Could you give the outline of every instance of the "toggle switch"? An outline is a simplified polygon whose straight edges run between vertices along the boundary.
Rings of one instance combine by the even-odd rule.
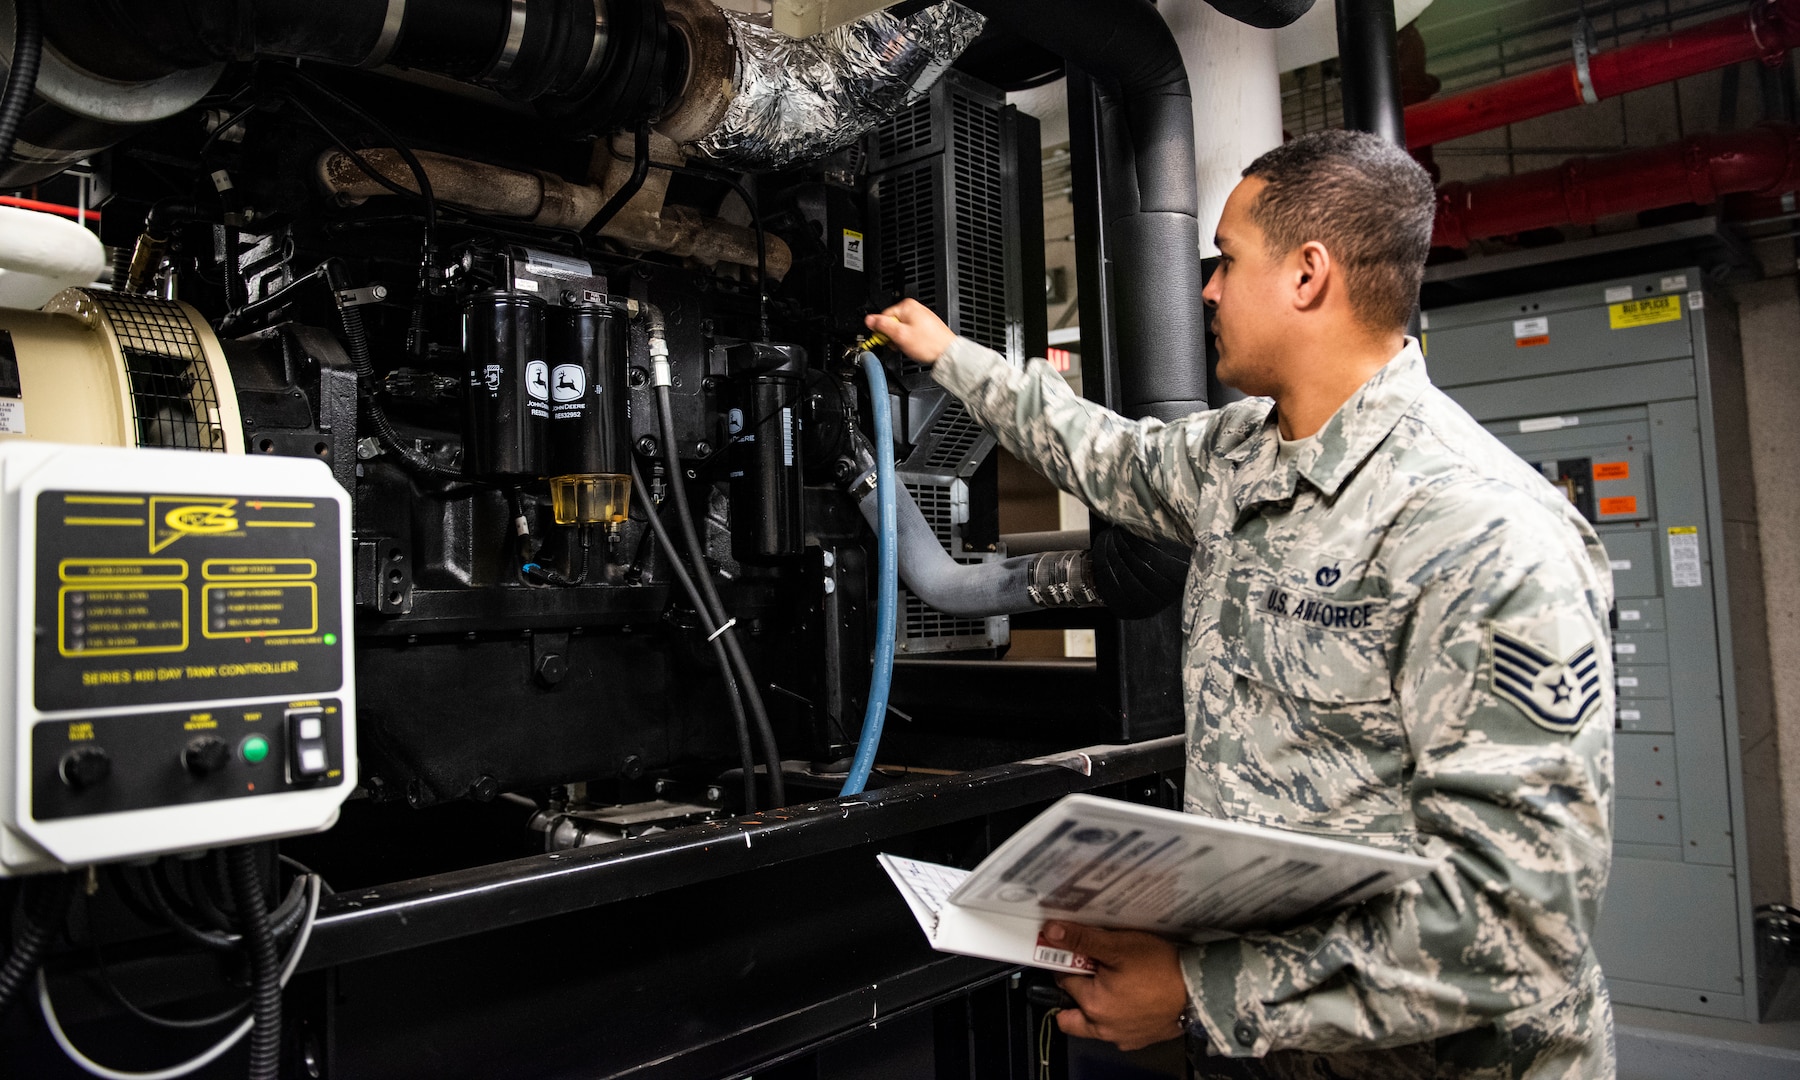
[[[324,714],[319,708],[289,709],[286,714],[291,758],[290,766],[294,777],[308,779],[322,776],[328,771],[329,762],[324,729]]]

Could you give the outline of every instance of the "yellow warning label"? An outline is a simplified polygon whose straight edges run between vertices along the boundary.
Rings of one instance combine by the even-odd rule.
[[[1666,530],[1671,535],[1678,535],[1697,534],[1698,530],[1697,527],[1691,526],[1685,527],[1671,527]]]
[[[1677,321],[1682,317],[1681,298],[1677,295],[1666,295],[1614,304],[1609,307],[1611,329],[1617,330]]]

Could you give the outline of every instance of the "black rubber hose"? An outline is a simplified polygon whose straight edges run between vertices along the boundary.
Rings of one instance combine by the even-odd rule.
[[[21,907],[21,925],[15,936],[13,948],[0,968],[0,1019],[5,1016],[25,985],[29,983],[37,969],[48,944],[62,926],[74,894],[77,878],[72,874],[60,874],[44,879],[34,879],[26,884]]]
[[[39,0],[14,0],[15,14],[15,34],[13,58],[0,102],[0,164],[11,159],[18,131],[34,93],[41,59],[43,40],[42,20]]]
[[[625,182],[579,232],[583,240],[590,241],[598,237],[601,230],[630,200],[641,188],[647,177],[651,163],[649,147],[650,125],[646,121],[637,128],[634,141],[634,162],[632,171]]]
[[[234,949],[239,941],[239,935],[200,929],[176,912],[158,877],[155,867],[138,868],[137,880],[143,896],[164,924],[188,941],[209,949],[224,950]]]
[[[757,239],[759,322],[761,340],[767,341],[770,335],[768,313],[768,290],[766,266],[767,237],[765,223],[757,202],[736,175],[723,169],[693,164],[680,166],[651,161],[654,167],[678,174],[713,180],[726,184],[738,195],[751,217]]]
[[[665,462],[670,473],[671,489],[675,499],[678,520],[698,584],[720,628],[720,638],[747,691],[747,698],[769,772],[771,797],[776,807],[785,805],[785,785],[781,773],[781,759],[771,724],[753,673],[737,639],[734,626],[712,582],[703,547],[698,535],[687,496],[677,448],[672,402],[668,386],[657,386],[656,391]]]
[[[302,288],[324,279],[326,267],[322,265],[295,279],[268,296],[228,313],[220,322],[221,336],[246,321],[255,319],[266,313],[296,302],[300,298],[298,294]]]
[[[455,471],[438,465],[414,448],[405,445],[375,398],[375,372],[369,348],[367,335],[359,308],[352,304],[337,300],[346,351],[357,373],[363,409],[379,441],[409,468],[420,473],[439,475],[458,475]],[[348,286],[342,265],[335,258],[326,264],[326,277],[334,294],[341,294]]]
[[[630,462],[633,490],[648,521],[665,560],[697,613],[727,687],[744,776],[743,786],[746,812],[754,812],[756,808],[755,764],[748,719],[745,713],[740,689],[728,656],[716,632],[717,626],[691,577],[683,566],[680,554],[662,522],[634,457]]]
[[[236,933],[242,929],[215,899],[214,883],[224,883],[223,867],[216,862],[216,852],[201,858],[178,860],[182,867],[189,900],[205,922],[212,929],[227,933]],[[219,891],[224,894],[228,887]]]
[[[256,864],[256,849],[249,844],[227,849],[226,857],[236,906],[244,926],[244,938],[250,958],[255,1021],[250,1040],[249,1080],[279,1080],[282,1018],[281,963]]]

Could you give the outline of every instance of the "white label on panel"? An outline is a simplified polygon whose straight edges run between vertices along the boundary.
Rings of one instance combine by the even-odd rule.
[[[1698,587],[1702,586],[1702,572],[1697,527],[1675,527],[1668,530],[1671,582],[1675,588]]]
[[[1420,326],[1421,330],[1429,330],[1429,313],[1421,311],[1420,314]]]
[[[1559,430],[1563,428],[1577,426],[1580,421],[1578,416],[1552,416],[1522,420],[1518,422],[1518,429],[1520,433],[1530,433]]]
[[[1633,722],[1642,720],[1641,710],[1633,709],[1621,709],[1618,713],[1620,720]]]
[[[1688,286],[1688,280],[1686,274],[1662,277],[1660,284],[1660,290],[1664,292],[1670,292],[1686,290]]]
[[[860,272],[864,270],[864,237],[862,233],[853,230],[845,229],[843,233],[843,242],[844,246],[843,265],[847,270]]]
[[[535,281],[529,278],[515,278],[514,283],[514,287],[516,291],[532,292],[534,293],[539,291],[539,284]]]
[[[526,269],[528,273],[544,276],[587,278],[594,276],[592,267],[586,260],[533,250],[527,252]]]
[[[1642,621],[1642,614],[1641,610],[1629,609],[1619,611],[1619,619],[1623,622]]]
[[[1614,559],[1610,561],[1610,568],[1614,571],[1628,571],[1632,569],[1632,561],[1628,559]]]
[[[1624,688],[1635,688],[1639,686],[1639,679],[1634,676],[1619,676],[1616,681],[1617,686]]]
[[[1687,293],[1688,305],[1691,310],[1700,310],[1704,309],[1704,293],[1697,291]]]
[[[1605,289],[1605,303],[1610,304],[1629,301],[1633,298],[1633,290],[1631,286],[1622,286]]]
[[[26,435],[24,404],[21,400],[0,399],[0,434]]]
[[[1615,654],[1620,655],[1634,655],[1638,652],[1636,643],[1615,642],[1614,647]]]
[[[1539,336],[1549,335],[1548,317],[1538,317],[1529,319],[1515,320],[1513,324],[1513,329],[1515,340]]]

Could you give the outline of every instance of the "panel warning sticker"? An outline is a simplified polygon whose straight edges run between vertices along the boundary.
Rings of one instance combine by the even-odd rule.
[[[1678,588],[1702,586],[1702,570],[1697,527],[1672,527],[1667,530],[1671,569],[1671,586]]]
[[[843,262],[845,269],[860,272],[864,271],[865,257],[864,237],[861,232],[845,229],[843,233]]]
[[[1599,511],[1602,516],[1609,516],[1635,514],[1637,510],[1637,499],[1631,496],[1601,498],[1599,502]]]
[[[1513,321],[1513,330],[1516,348],[1531,347],[1549,344],[1549,321],[1547,316]]]
[[[17,399],[5,398],[0,400],[0,434],[27,435],[24,402]]]
[[[1630,463],[1626,461],[1599,462],[1592,465],[1592,478],[1597,481],[1620,481],[1630,479]]]
[[[1613,330],[1625,329],[1677,321],[1682,318],[1682,299],[1677,295],[1653,297],[1611,305],[1609,309],[1610,325]]]

